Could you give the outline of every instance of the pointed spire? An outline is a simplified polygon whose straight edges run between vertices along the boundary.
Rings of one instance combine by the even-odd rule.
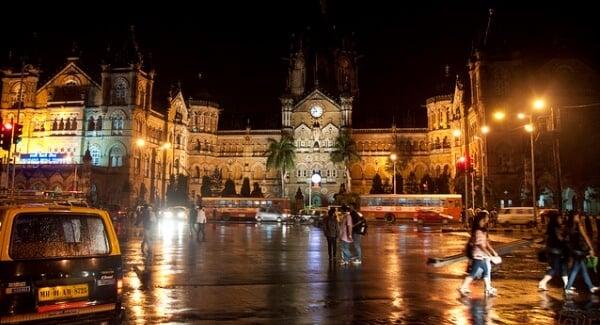
[[[489,11],[488,21],[483,41],[483,45],[484,47],[487,45],[488,39],[490,33],[492,21],[492,16],[495,10],[490,8]]]

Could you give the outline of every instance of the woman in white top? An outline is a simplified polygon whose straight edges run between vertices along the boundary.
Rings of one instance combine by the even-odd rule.
[[[465,278],[462,285],[458,290],[462,296],[468,296],[471,292],[469,287],[474,278],[483,278],[485,289],[485,295],[490,296],[497,296],[497,290],[491,286],[491,266],[490,259],[498,255],[491,245],[488,236],[487,228],[489,220],[489,213],[486,211],[481,211],[475,216],[471,232],[471,236],[470,240],[474,241],[473,250],[472,268],[470,273]]]

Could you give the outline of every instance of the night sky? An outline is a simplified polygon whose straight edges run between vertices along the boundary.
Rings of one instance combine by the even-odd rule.
[[[224,128],[243,128],[248,117],[254,128],[279,128],[280,98],[285,88],[287,63],[281,58],[288,57],[290,35],[314,24],[320,13],[319,0],[286,0],[273,3],[250,1],[208,1],[180,4],[174,0],[155,7],[112,2],[87,3],[84,10],[81,3],[45,3],[33,10],[22,8],[3,9],[6,20],[1,21],[3,40],[0,59],[4,62],[10,49],[16,56],[35,32],[45,80],[60,69],[76,43],[84,67],[93,77],[100,73],[100,58],[108,46],[115,48],[129,34],[129,26],[135,26],[137,40],[147,60],[151,60],[157,72],[155,96],[165,97],[170,84],[180,82],[187,97],[208,92],[223,110]],[[490,7],[494,8],[511,43],[529,57],[546,56],[554,51],[557,39],[569,38],[573,46],[597,66],[600,56],[600,22],[591,6],[592,2],[572,1],[556,4],[548,2],[499,1],[500,5],[487,1],[422,1],[418,4],[396,1],[378,1],[339,0],[326,2],[328,17],[340,30],[356,32],[359,51],[363,56],[359,64],[360,98],[356,101],[354,123],[356,127],[389,127],[393,117],[400,127],[425,127],[423,106],[428,97],[436,95],[436,87],[443,76],[445,65],[449,64],[453,75],[464,71],[472,45],[478,39],[486,24]],[[261,119],[263,115],[276,116],[275,123]],[[13,27],[16,21],[24,22],[20,28]],[[366,119],[367,113],[380,119]],[[14,2],[6,6],[17,6]]]

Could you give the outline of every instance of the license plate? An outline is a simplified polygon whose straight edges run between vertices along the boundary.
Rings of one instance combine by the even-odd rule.
[[[78,285],[73,285],[50,287],[46,287],[38,289],[38,301],[50,301],[67,299],[88,297],[88,284],[80,284]]]

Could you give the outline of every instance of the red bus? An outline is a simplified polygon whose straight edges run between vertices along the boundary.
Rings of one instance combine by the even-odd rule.
[[[286,198],[261,198],[239,197],[203,197],[200,204],[205,208],[205,212],[208,220],[237,221],[255,221],[255,217],[259,208],[275,207],[283,213],[291,214],[291,200]]]
[[[367,220],[382,220],[388,223],[393,223],[398,220],[405,221],[412,221],[417,211],[422,210],[432,210],[452,216],[454,220],[459,221],[461,216],[462,206],[462,196],[459,194],[370,194],[366,195],[360,195],[360,211]]]

